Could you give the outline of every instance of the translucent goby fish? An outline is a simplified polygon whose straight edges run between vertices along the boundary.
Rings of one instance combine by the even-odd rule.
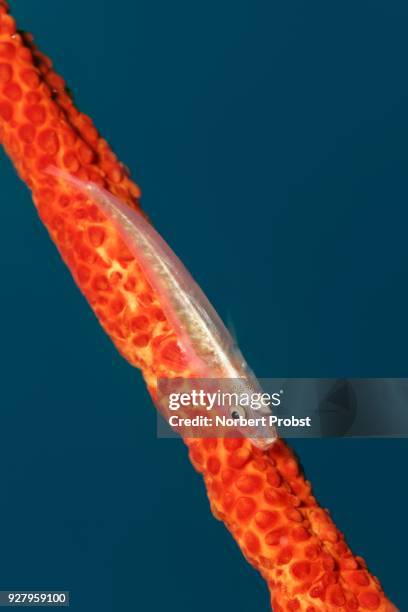
[[[179,344],[187,358],[195,377],[202,379],[229,379],[228,392],[233,391],[239,397],[262,393],[260,385],[229,332],[208,299],[180,260],[161,236],[141,214],[95,183],[82,180],[55,167],[48,167],[47,172],[88,197],[107,218],[113,223],[122,239],[139,264],[147,280],[159,297],[164,314],[176,332]],[[237,430],[259,448],[265,450],[271,446],[277,438],[276,428],[270,422],[271,410],[269,406],[262,406],[257,409],[241,404],[230,407],[228,416],[235,419],[233,430]],[[225,407],[218,406],[218,411],[225,414]],[[255,424],[248,427],[246,424],[251,418]]]

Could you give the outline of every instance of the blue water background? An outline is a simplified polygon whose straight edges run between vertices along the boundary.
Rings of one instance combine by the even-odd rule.
[[[242,349],[256,372],[263,377],[294,376],[408,377],[408,245],[408,50],[406,1],[363,0],[338,3],[275,0],[137,1],[71,0],[67,2],[20,0],[12,4],[20,27],[34,32],[41,48],[51,55],[70,86],[81,109],[90,114],[142,187],[145,209],[198,280],[223,317],[233,320]],[[80,295],[36,215],[28,193],[3,154],[0,159],[2,215],[1,272],[2,369],[0,471],[0,589],[70,589],[74,612],[177,610],[183,612],[268,610],[266,585],[248,565],[224,527],[212,518],[200,478],[191,468],[181,441],[156,439],[154,411],[139,374],[122,361]],[[405,575],[407,540],[406,440],[305,440],[294,443],[320,502],[329,509],[356,552],[363,555],[402,611],[408,609]]]

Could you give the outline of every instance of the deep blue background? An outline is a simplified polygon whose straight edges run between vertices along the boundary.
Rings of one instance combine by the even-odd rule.
[[[67,2],[21,0],[11,3],[20,27],[34,32],[39,46],[51,55],[72,88],[79,106],[90,114],[144,189],[144,207],[204,288],[222,315],[233,319],[242,349],[260,376],[407,376],[408,312],[407,274],[408,126],[407,28],[408,6],[404,0],[351,0],[340,3],[265,0],[133,1],[71,0]],[[211,517],[200,478],[193,472],[180,441],[155,439],[155,415],[139,374],[121,360],[99,327],[37,219],[26,188],[17,179],[8,159],[0,157],[2,214],[1,259],[2,380],[0,470],[2,487],[0,510],[0,588],[71,590],[74,611],[176,610],[183,612],[268,610],[267,591],[261,579],[245,563],[225,528]],[[321,503],[329,508],[356,552],[364,555],[402,611],[408,609],[406,582],[406,441],[315,440],[295,444]]]

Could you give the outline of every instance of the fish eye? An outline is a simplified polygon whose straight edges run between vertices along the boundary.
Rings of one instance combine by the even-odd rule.
[[[246,412],[243,406],[236,406],[231,412],[231,416],[234,420],[238,420],[240,418],[245,418],[246,416]]]

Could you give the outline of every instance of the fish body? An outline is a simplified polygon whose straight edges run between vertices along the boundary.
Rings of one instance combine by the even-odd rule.
[[[143,215],[94,182],[83,180],[55,167],[47,169],[48,173],[63,181],[70,187],[86,196],[113,225],[131,253],[138,262],[145,277],[159,298],[164,314],[177,335],[180,347],[186,357],[195,378],[228,380],[227,385],[229,390],[241,395],[246,394],[263,393],[259,383],[218,314],[194,279],[171,248]],[[269,419],[264,420],[265,425],[258,425],[251,429],[254,444],[265,450],[278,438],[275,427],[269,424]],[[231,415],[239,416],[244,419],[257,419],[261,416],[269,417],[271,412],[266,406],[256,409],[246,405],[231,408]],[[243,433],[248,434],[248,428],[238,427]]]

